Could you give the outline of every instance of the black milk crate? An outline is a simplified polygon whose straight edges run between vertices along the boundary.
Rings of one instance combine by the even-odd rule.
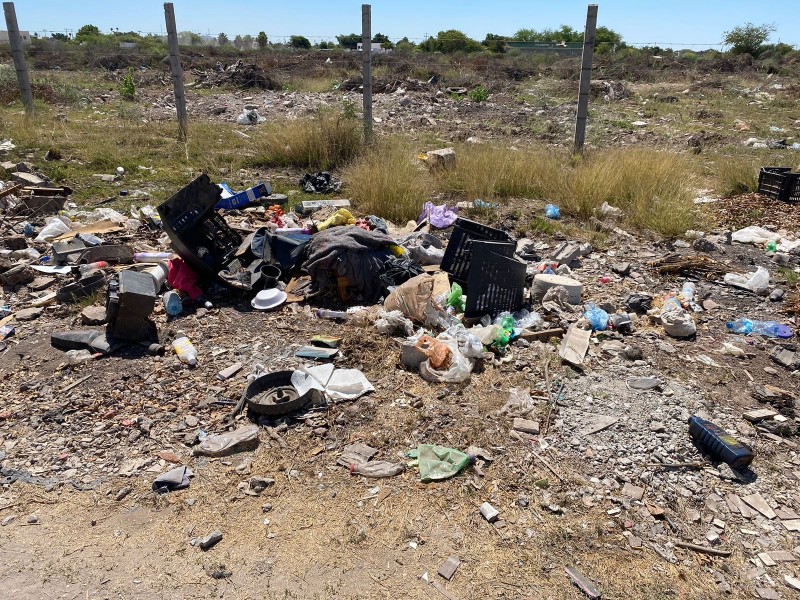
[[[471,266],[469,271],[467,301],[464,316],[468,318],[479,317],[486,314],[495,315],[504,311],[514,312],[522,305],[526,275],[526,264],[513,257],[516,244],[479,241],[474,241],[472,245],[473,253]],[[510,247],[510,253],[499,254],[493,250],[503,246]]]
[[[773,199],[782,201],[795,203],[800,202],[800,174],[796,173],[792,173],[790,168],[782,167],[762,167],[759,173],[758,192]]]
[[[456,221],[442,260],[441,269],[450,274],[451,278],[462,285],[466,292],[469,276],[473,241],[491,241],[513,243],[513,238],[503,231],[466,219],[459,217]]]

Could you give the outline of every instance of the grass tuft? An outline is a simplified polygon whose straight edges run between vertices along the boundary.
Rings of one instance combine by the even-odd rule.
[[[717,192],[724,197],[729,197],[758,191],[758,174],[762,159],[743,157],[719,157],[716,162]]]
[[[319,112],[312,117],[281,124],[268,125],[254,145],[255,155],[249,161],[252,166],[263,166],[294,167],[312,170],[328,170],[345,166],[363,151],[363,135],[361,122],[348,114],[328,110]]]
[[[409,220],[418,218],[422,205],[428,198],[432,186],[431,177],[421,166],[412,148],[400,139],[394,138],[387,138],[376,142],[365,155],[356,160],[344,173],[344,179],[348,192],[357,208],[367,214],[374,214],[388,219],[396,223],[403,223]]]

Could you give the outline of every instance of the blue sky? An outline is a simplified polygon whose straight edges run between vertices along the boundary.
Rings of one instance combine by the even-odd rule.
[[[746,22],[775,24],[777,28],[772,40],[800,46],[800,13],[796,0],[773,0],[766,2],[747,0],[599,0],[599,24],[620,32],[626,42],[676,48],[707,47],[720,42],[724,31]],[[575,0],[508,0],[503,2],[480,0],[372,0],[373,32],[381,32],[393,39],[405,36],[416,40],[445,29],[459,29],[480,41],[487,32],[510,35],[520,28],[558,27],[561,23],[582,29],[588,2]],[[336,34],[360,31],[362,1],[340,0],[227,0],[223,2],[207,0],[174,0],[177,25],[180,31],[188,30],[200,33],[255,34],[262,29],[275,41],[293,34],[305,35],[314,41],[333,39]],[[15,3],[20,28],[32,32],[76,30],[89,22],[106,31],[114,27],[124,31],[162,32],[164,25],[163,1],[135,0],[126,3],[94,0],[19,0]]]

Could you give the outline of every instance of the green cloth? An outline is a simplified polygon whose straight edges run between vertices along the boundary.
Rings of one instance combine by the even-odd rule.
[[[421,482],[428,482],[447,479],[454,476],[472,462],[469,455],[455,449],[429,444],[420,444],[416,450],[412,450],[409,455],[417,459]]]

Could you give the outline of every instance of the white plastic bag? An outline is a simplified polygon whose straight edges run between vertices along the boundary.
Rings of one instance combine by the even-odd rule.
[[[253,125],[264,122],[266,119],[260,115],[255,108],[251,110],[244,110],[237,118],[237,123],[241,125]]]
[[[696,333],[696,325],[692,317],[687,311],[683,309],[678,301],[672,298],[665,305],[661,314],[661,319],[665,332],[672,337],[678,338],[689,337]]]
[[[781,235],[758,226],[749,226],[737,231],[732,234],[732,241],[742,243],[750,243],[760,245],[762,245],[769,241],[773,241],[777,242],[781,239]]]
[[[387,335],[392,335],[398,332],[402,333],[406,336],[410,336],[414,334],[414,325],[409,319],[405,317],[400,310],[386,312],[381,309],[378,313],[378,319],[374,322],[378,332]]]
[[[48,219],[45,227],[43,228],[35,239],[35,241],[43,242],[62,235],[70,231],[71,222],[68,218],[59,216]]]
[[[508,414],[515,417],[524,417],[530,414],[536,408],[536,404],[527,389],[519,388],[509,388],[509,399],[500,410],[500,414]]]
[[[436,370],[430,364],[430,360],[427,360],[420,364],[420,375],[427,381],[438,383],[447,382],[456,383],[465,381],[469,378],[474,365],[474,360],[466,357],[460,352],[457,341],[453,339],[442,340],[440,335],[439,340],[450,348],[452,360],[450,367],[446,370]]]
[[[756,293],[765,290],[769,287],[769,272],[763,267],[759,266],[756,271],[745,275],[731,273],[727,273],[724,277],[724,281],[729,285],[746,289]]]

